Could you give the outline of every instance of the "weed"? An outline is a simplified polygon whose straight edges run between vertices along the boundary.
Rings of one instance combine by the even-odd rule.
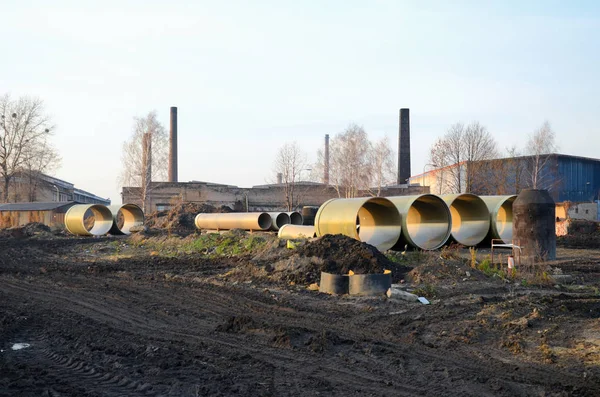
[[[471,259],[471,263],[470,264],[471,268],[476,268],[477,266],[477,262],[476,258],[477,252],[475,248],[474,247],[470,247],[469,250]]]
[[[415,295],[422,296],[429,299],[433,298],[437,296],[437,293],[433,285],[429,284],[426,284],[421,287],[415,289],[413,292]]]
[[[489,259],[487,258],[475,267],[489,277],[499,277],[504,280],[507,276],[506,272],[500,268],[495,264],[491,264]]]

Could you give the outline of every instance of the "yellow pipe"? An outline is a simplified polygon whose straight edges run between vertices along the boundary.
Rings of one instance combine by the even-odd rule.
[[[451,231],[451,216],[449,208],[441,198],[432,194],[425,194],[414,196],[396,196],[387,198],[396,206],[401,217],[402,236],[393,248],[395,250],[404,250],[406,244],[425,250],[433,250],[441,247],[449,238]]]
[[[491,226],[490,230],[491,238],[496,239],[502,239],[505,244],[512,243],[513,231],[513,213],[512,206],[517,197],[516,195],[505,195],[503,196],[480,196],[487,206],[490,213],[490,220]]]
[[[272,222],[271,217],[268,213],[252,212],[253,213],[246,212],[248,213],[201,213],[196,216],[195,220],[195,224],[198,229],[204,229],[227,230],[239,228],[239,229],[252,230],[268,230],[271,226]]]
[[[113,216],[111,212],[106,206],[98,204],[79,204],[71,207],[65,214],[65,226],[68,231],[73,234],[82,236],[103,235],[107,233],[111,228],[113,224]],[[88,229],[85,224],[85,220],[90,216],[94,217],[91,227]]]
[[[401,232],[400,216],[395,206],[387,198],[353,198],[349,199],[330,199],[320,207],[315,217],[315,230],[318,237],[327,234],[341,234],[372,245],[382,251],[388,250],[397,242]]]
[[[468,193],[463,194],[452,194],[440,196],[450,208],[452,222],[451,235],[452,239],[458,243],[467,246],[475,246],[485,239],[488,234],[490,227],[490,213],[484,201],[476,195]]]
[[[279,229],[278,236],[281,239],[311,238],[316,236],[315,229],[314,225],[307,226],[291,224],[286,224]]]
[[[109,232],[114,235],[129,235],[132,227],[144,224],[144,214],[141,208],[134,204],[124,204],[122,205],[112,205],[108,207],[112,214],[113,218],[113,224]],[[123,217],[123,225],[119,228],[118,221],[119,211]]]

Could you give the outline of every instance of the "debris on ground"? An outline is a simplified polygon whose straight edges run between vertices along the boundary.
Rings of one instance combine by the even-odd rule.
[[[234,211],[229,207],[224,205],[217,207],[208,204],[188,203],[178,203],[168,210],[160,211],[156,211],[146,215],[145,220],[145,226],[152,229],[159,229],[180,235],[185,236],[195,232],[197,230],[194,223],[196,215],[200,213],[228,213]]]

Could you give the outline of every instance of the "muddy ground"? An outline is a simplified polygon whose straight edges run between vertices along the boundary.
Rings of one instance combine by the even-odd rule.
[[[335,269],[334,258],[350,255],[347,246],[333,244],[326,251],[301,243],[292,250],[270,237],[242,234],[203,240],[197,236],[179,237],[153,236],[79,238],[44,231],[0,235],[0,396],[305,396],[600,396],[600,250],[558,249],[559,260],[539,272],[509,278],[471,268],[466,250],[394,255],[391,264],[367,249],[360,251],[366,271],[394,265],[397,279],[409,290],[430,298],[432,305],[374,297],[329,296],[309,289],[315,274],[320,268]],[[562,272],[574,276],[570,282],[558,286],[548,275]],[[29,343],[27,349],[11,350],[15,343]]]

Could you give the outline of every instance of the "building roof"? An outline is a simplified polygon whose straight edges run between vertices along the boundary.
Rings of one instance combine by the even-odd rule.
[[[34,202],[14,203],[10,203],[0,204],[0,211],[46,211],[55,210],[67,206],[71,206],[77,203],[71,201],[66,202]]]

